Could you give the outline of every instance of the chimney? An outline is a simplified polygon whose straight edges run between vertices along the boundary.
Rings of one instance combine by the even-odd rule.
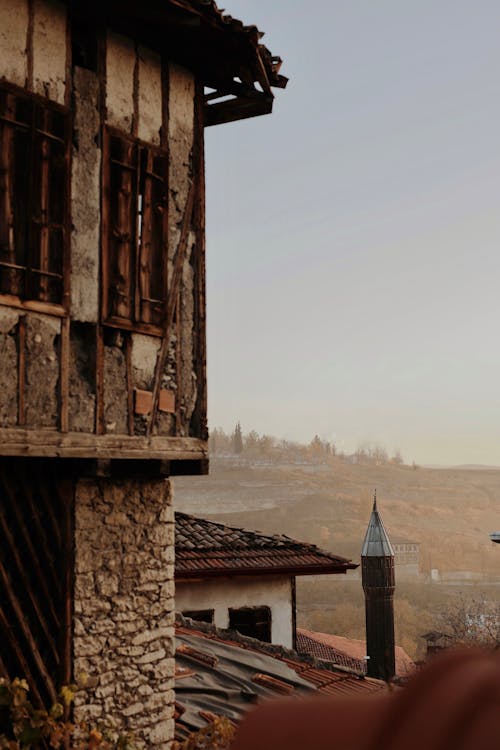
[[[361,553],[362,569],[362,583],[365,596],[366,637],[368,661],[367,670],[368,676],[388,681],[395,676],[395,649],[393,595],[395,588],[394,552],[377,508],[376,490],[375,490],[373,507]]]

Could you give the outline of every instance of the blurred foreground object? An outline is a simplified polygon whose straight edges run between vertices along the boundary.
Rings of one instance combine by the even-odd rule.
[[[316,750],[444,750],[497,750],[500,746],[500,653],[474,650],[447,653],[436,658],[413,679],[403,691],[365,697],[272,702],[249,714],[239,728],[232,750],[303,750],[310,748]]]

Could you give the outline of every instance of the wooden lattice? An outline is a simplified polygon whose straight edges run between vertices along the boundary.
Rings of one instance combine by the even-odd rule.
[[[73,484],[71,480],[57,476],[57,467],[52,462],[35,459],[4,459],[0,464],[0,673],[7,678],[25,677],[30,687],[32,703],[48,705],[56,699],[58,686],[69,682],[71,675],[72,567]]]

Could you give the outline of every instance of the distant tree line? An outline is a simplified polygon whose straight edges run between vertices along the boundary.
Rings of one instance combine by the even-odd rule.
[[[347,454],[342,451],[337,450],[335,443],[322,439],[316,434],[308,444],[301,443],[277,438],[267,434],[260,435],[254,430],[244,433],[238,420],[232,433],[227,433],[221,428],[216,428],[211,431],[209,442],[210,454],[214,457],[237,458],[250,461],[263,461],[267,463],[310,463],[317,464],[330,463],[337,459],[353,464],[392,465],[404,465],[404,460],[398,449],[391,456],[382,446],[375,444],[366,444],[361,446],[352,454]]]

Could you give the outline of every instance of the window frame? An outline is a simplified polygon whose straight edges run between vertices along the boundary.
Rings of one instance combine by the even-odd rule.
[[[228,610],[228,627],[235,630],[241,634],[261,641],[265,643],[272,643],[272,608],[268,605],[248,605],[239,607],[230,607]],[[253,615],[251,625],[257,631],[266,629],[266,638],[262,638],[257,634],[247,633],[243,633],[238,628],[238,624],[233,621],[244,615]],[[265,614],[265,620],[258,621],[257,617],[261,617]],[[250,629],[246,623],[244,628]]]
[[[35,123],[35,113],[41,109],[59,113],[63,118],[63,137],[59,138],[52,134],[46,133],[47,136],[63,144],[64,158],[64,173],[63,177],[64,191],[62,215],[62,222],[56,222],[62,234],[61,273],[54,275],[60,279],[61,293],[58,301],[43,300],[29,293],[32,289],[32,277],[34,273],[51,276],[53,272],[45,271],[35,266],[38,250],[35,246],[34,227],[36,223],[50,229],[50,225],[55,223],[49,220],[45,222],[35,218],[35,213],[32,187],[28,192],[27,200],[28,206],[27,213],[26,266],[19,265],[19,270],[25,269],[25,290],[30,290],[24,295],[0,291],[0,304],[6,306],[64,317],[70,312],[70,266],[71,244],[71,160],[73,121],[71,108],[6,81],[0,81],[0,90],[29,102],[34,107],[30,126],[18,122],[16,130],[27,129],[30,135],[31,143],[28,165],[32,176],[40,167],[39,154],[32,149],[36,136],[45,132]],[[0,121],[15,122],[4,117],[0,114]],[[35,189],[41,186],[34,184]],[[4,267],[0,261],[0,268]]]
[[[168,223],[169,181],[168,166],[169,162],[168,151],[165,147],[142,140],[105,123],[103,127],[102,210],[101,231],[101,323],[106,326],[160,337],[164,335],[164,323],[166,316],[168,293]],[[159,242],[163,250],[161,257],[162,263],[161,267],[162,313],[160,323],[146,322],[138,318],[137,312],[144,299],[140,295],[140,283],[138,273],[141,257],[141,247],[137,227],[137,209],[135,225],[132,229],[133,235],[133,266],[130,270],[131,278],[131,302],[133,319],[118,315],[111,310],[111,302],[109,292],[112,276],[110,271],[112,262],[111,237],[111,141],[113,137],[118,138],[141,151],[146,151],[148,155],[158,156],[166,160],[166,172],[162,181],[165,187],[165,206],[162,223],[162,235]],[[140,168],[136,166],[135,171],[137,176],[134,191],[135,200],[139,197]]]

